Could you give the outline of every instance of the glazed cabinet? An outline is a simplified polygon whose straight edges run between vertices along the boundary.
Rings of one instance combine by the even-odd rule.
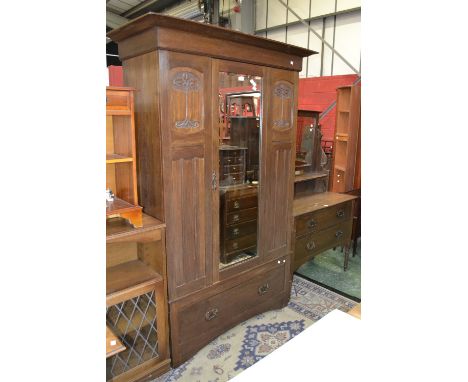
[[[119,44],[119,54],[123,62],[125,84],[135,88],[135,113],[137,132],[139,199],[145,213],[165,221],[171,344],[171,354],[174,367],[184,362],[209,342],[230,328],[258,313],[286,305],[289,299],[291,279],[289,269],[292,255],[293,199],[298,73],[301,69],[302,58],[315,52],[214,26],[149,13],[108,35]]]

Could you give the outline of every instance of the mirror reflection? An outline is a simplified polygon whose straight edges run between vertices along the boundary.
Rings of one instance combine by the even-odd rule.
[[[257,255],[258,186],[259,187],[261,112],[262,107],[261,96],[262,77],[244,74],[221,72],[219,76],[219,183],[220,203],[220,268],[250,259]]]

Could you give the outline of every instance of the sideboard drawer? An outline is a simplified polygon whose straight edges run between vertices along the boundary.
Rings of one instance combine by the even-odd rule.
[[[272,296],[276,296],[284,292],[285,280],[285,267],[287,263],[282,262],[273,269],[259,275],[246,283],[238,285],[232,288],[208,298],[203,299],[195,303],[182,308],[178,312],[178,343],[185,343],[201,337],[211,337],[221,334],[235,323],[238,317],[248,310],[269,300]]]
[[[232,225],[226,228],[225,236],[227,240],[237,239],[238,238],[257,232],[257,220],[252,220],[254,221],[250,221],[243,223]]]
[[[126,91],[111,90],[107,90],[106,95],[106,110],[130,111],[130,92]]]
[[[257,234],[256,233],[248,235],[236,239],[230,240],[226,240],[224,244],[224,251],[226,255],[237,252],[245,250],[256,246],[257,242]]]
[[[352,220],[347,221],[339,224],[319,232],[307,234],[296,239],[295,247],[294,262],[296,264],[300,262],[302,263],[309,258],[317,254],[333,247],[343,245],[349,241],[352,228]]]
[[[246,209],[231,213],[230,213],[226,215],[227,225],[235,224],[240,223],[251,220],[256,220],[257,218],[257,208],[248,208],[250,209]]]
[[[250,208],[257,207],[258,203],[257,195],[253,195],[253,196],[232,199],[227,202],[227,208],[228,212],[232,212],[244,209]]]
[[[295,222],[296,237],[298,237],[308,233],[316,232],[348,220],[350,219],[352,211],[352,201],[343,203],[302,215],[296,217]]]

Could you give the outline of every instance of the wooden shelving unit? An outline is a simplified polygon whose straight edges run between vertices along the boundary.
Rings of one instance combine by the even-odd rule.
[[[116,197],[115,202],[107,202],[106,207],[106,217],[121,216],[129,221],[136,227],[141,227],[142,223],[142,209],[138,205],[136,163],[136,152],[133,97],[133,93],[134,89],[121,87],[107,87],[106,92],[106,188],[112,190]]]
[[[114,304],[117,299],[127,299],[131,296],[142,294],[142,290],[146,290],[147,286],[162,283],[163,277],[139,260],[135,260],[112,267],[106,269],[106,296],[107,300]]]
[[[360,180],[360,157],[360,147],[360,87],[359,85],[341,87],[337,89],[337,112],[335,133],[334,140],[334,148],[332,172],[330,186],[330,190],[334,192],[346,192],[354,190],[357,176]]]
[[[150,374],[155,377],[169,370],[170,364],[169,351],[166,262],[165,247],[165,224],[143,213],[141,227],[135,228],[126,220],[122,218],[108,219],[106,227],[106,323],[109,336],[113,334],[117,341],[121,341],[121,346],[117,352],[118,342],[113,349],[107,349],[106,359],[106,380],[116,382],[131,382],[139,380]]]

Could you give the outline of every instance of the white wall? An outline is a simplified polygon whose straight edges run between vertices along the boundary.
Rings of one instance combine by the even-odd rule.
[[[304,59],[302,72],[299,77],[307,77],[353,74],[353,70],[346,64],[328,47],[302,24],[297,24],[298,19],[277,0],[255,0],[255,34],[260,36],[317,51],[320,53]],[[356,68],[360,71],[360,10],[329,16],[333,13],[361,7],[361,0],[283,0],[303,19],[316,18],[310,21],[310,26],[330,44]]]

